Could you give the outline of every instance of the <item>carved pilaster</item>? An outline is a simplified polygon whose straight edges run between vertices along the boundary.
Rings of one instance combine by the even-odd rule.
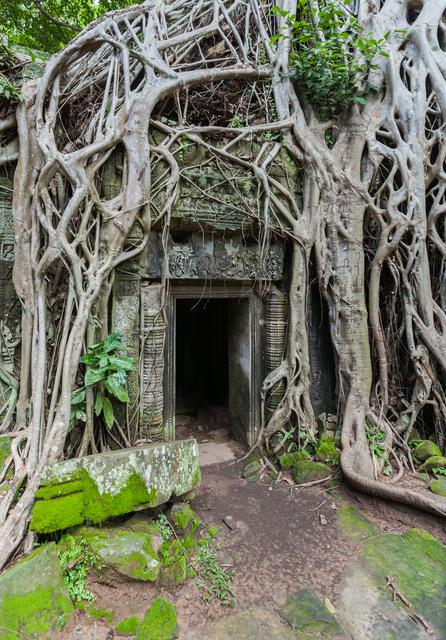
[[[141,291],[142,360],[141,367],[141,377],[140,396],[141,400],[140,419],[140,437],[153,441],[159,441],[165,439],[172,439],[170,434],[165,434],[163,427],[163,387],[164,365],[164,350],[166,330],[165,320],[161,307],[161,284],[143,284]]]

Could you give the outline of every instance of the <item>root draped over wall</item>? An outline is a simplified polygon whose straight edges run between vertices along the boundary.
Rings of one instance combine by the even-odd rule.
[[[87,346],[108,332],[107,306],[116,268],[145,252],[152,227],[162,227],[165,242],[181,178],[179,155],[192,145],[223,165],[241,167],[258,187],[260,207],[253,213],[262,249],[268,246],[272,226],[293,243],[287,346],[284,361],[264,379],[264,393],[284,380],[285,395],[261,431],[259,446],[291,422],[313,437],[316,425],[311,404],[307,312],[310,252],[314,252],[320,290],[326,301],[336,361],[342,434],[342,468],[348,480],[365,492],[446,514],[446,499],[424,492],[415,492],[403,478],[411,463],[407,442],[417,419],[429,404],[440,441],[446,413],[444,371],[446,364],[446,315],[444,282],[446,189],[444,132],[446,112],[446,1],[360,0],[355,4],[360,25],[378,39],[389,30],[388,57],[378,57],[369,71],[365,105],[355,105],[336,122],[319,123],[309,104],[302,104],[288,68],[290,39],[282,38],[272,44],[271,35],[288,27],[284,18],[270,16],[271,3],[265,0],[155,0],[106,15],[88,27],[48,63],[43,76],[23,86],[24,99],[6,125],[18,128],[19,152],[14,185],[15,260],[14,283],[22,304],[20,388],[15,422],[2,426],[12,445],[8,468],[14,473],[9,490],[0,504],[0,567],[4,566],[25,539],[36,489],[45,465],[89,450],[96,436],[91,429],[77,438],[69,431],[71,396],[79,375],[79,361]],[[284,149],[302,170],[302,198],[298,203],[294,189],[279,184],[269,170],[276,156]],[[374,460],[367,441],[367,424],[386,433],[385,446],[400,471],[391,480],[383,480],[379,461]],[[222,87],[235,87],[232,117],[213,121],[192,114],[220,108],[214,97]],[[101,186],[104,167],[119,152],[122,164],[118,189],[106,199]],[[248,160],[240,151],[240,143],[249,143],[258,152]],[[282,0],[284,11],[296,11],[294,0]],[[336,136],[326,136],[336,124]]]

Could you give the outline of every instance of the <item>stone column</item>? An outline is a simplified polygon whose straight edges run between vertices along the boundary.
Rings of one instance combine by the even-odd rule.
[[[163,425],[163,390],[164,368],[164,352],[166,333],[166,323],[161,307],[161,284],[143,284],[141,292],[142,355],[140,385],[140,438],[152,441],[174,440],[174,433],[165,433]]]

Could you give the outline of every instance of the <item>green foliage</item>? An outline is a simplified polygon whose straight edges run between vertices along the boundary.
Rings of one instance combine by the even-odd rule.
[[[157,516],[156,520],[158,524],[163,541],[164,542],[169,542],[173,534],[173,531],[167,517],[164,513],[161,513]]]
[[[438,467],[433,467],[432,469],[432,473],[436,475],[445,476],[446,478],[446,468]]]
[[[94,601],[94,596],[87,586],[87,581],[88,571],[90,567],[101,568],[101,564],[97,556],[91,553],[88,548],[88,542],[84,539],[75,539],[71,534],[66,534],[61,540],[61,549],[59,552],[59,558],[64,577],[64,581],[71,599],[77,602],[85,601],[90,602]]]
[[[377,459],[380,460],[384,458],[385,454],[385,449],[383,445],[385,440],[385,436],[384,432],[369,427],[366,430],[366,436],[371,450]]]
[[[196,582],[197,586],[203,591],[202,598],[205,603],[210,603],[213,598],[217,599],[220,603],[226,606],[230,606],[235,603],[236,595],[231,585],[234,575],[234,571],[230,570],[224,570],[218,563],[214,549],[208,539],[200,547],[196,558],[200,575],[203,579]]]
[[[70,421],[72,425],[77,420],[86,421],[86,387],[93,387],[95,392],[95,400],[94,409],[96,417],[102,416],[107,427],[111,429],[114,422],[114,412],[111,397],[125,403],[129,401],[127,389],[127,373],[134,370],[133,360],[123,354],[122,335],[118,333],[110,333],[105,341],[90,346],[86,355],[81,358],[81,363],[87,365],[84,378],[85,386],[73,392],[71,402],[72,408]]]
[[[116,634],[124,636],[131,636],[135,635],[140,621],[137,616],[130,616],[120,620],[115,626],[115,630]]]
[[[56,52],[68,43],[82,28],[107,11],[117,9],[139,3],[138,0],[10,0],[0,3],[0,34],[9,38],[10,43],[50,53]]]
[[[336,0],[320,0],[318,9],[310,0],[297,0],[297,13],[293,15],[276,6],[272,10],[272,15],[284,17],[290,30],[292,45],[290,55],[290,66],[298,87],[315,109],[320,120],[327,120],[355,103],[365,105],[365,96],[360,95],[359,84],[371,67],[371,62],[376,55],[387,56],[385,44],[391,33],[378,40],[366,35],[356,18],[343,11]],[[280,33],[272,37],[272,42],[288,36]]]

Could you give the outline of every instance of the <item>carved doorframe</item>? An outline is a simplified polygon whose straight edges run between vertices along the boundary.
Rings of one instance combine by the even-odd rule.
[[[174,285],[172,281],[166,308],[167,325],[165,352],[164,397],[164,427],[166,440],[175,440],[175,403],[176,399],[175,376],[176,346],[176,303],[178,299],[186,299],[197,298],[210,299],[215,298],[236,300],[242,298],[247,299],[249,303],[250,353],[250,365],[251,369],[249,399],[249,418],[246,436],[244,444],[251,446],[255,443],[260,425],[261,416],[260,407],[260,394],[263,377],[264,362],[263,353],[263,306],[262,302],[253,289],[253,283],[245,283],[222,285],[208,284],[196,281]]]

